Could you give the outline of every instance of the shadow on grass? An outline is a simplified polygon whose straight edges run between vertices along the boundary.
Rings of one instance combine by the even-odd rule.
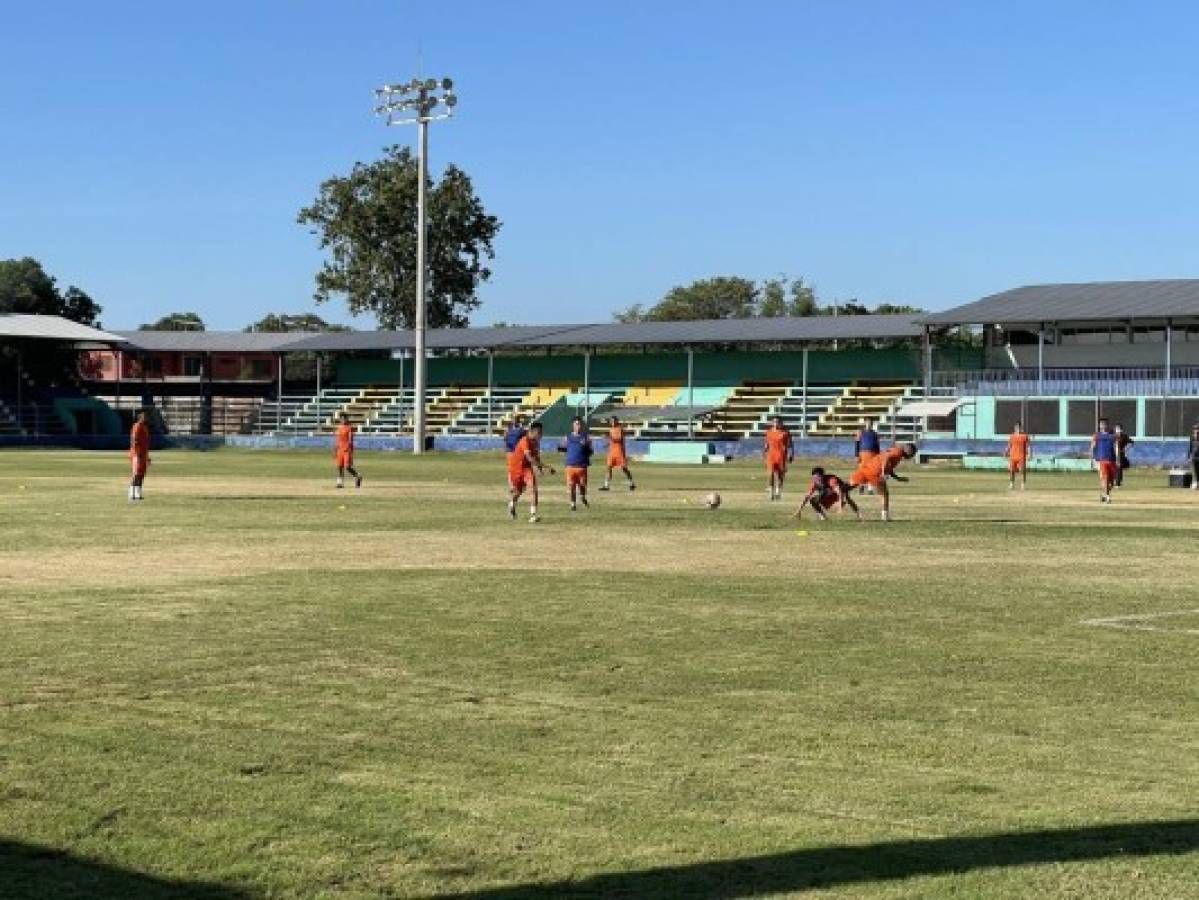
[[[7,900],[93,900],[189,900],[251,900],[253,895],[241,889],[203,882],[164,879],[84,859],[62,851],[29,844],[0,840],[0,898]]]
[[[1179,855],[1199,850],[1199,819],[1081,827],[979,836],[919,839],[864,845],[804,849],[754,857],[702,862],[628,872],[601,874],[579,880],[517,885],[437,895],[437,900],[545,900],[551,898],[674,897],[726,900],[838,886],[900,880],[913,877],[945,875],[983,869],[1104,860],[1109,858]]]

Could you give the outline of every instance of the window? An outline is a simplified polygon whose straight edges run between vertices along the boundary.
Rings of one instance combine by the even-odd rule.
[[[198,377],[202,375],[203,369],[203,361],[201,356],[184,356],[182,363],[182,375],[189,377]]]
[[[272,377],[273,371],[272,361],[268,359],[253,359],[248,361],[248,368],[249,378],[256,380],[268,380]]]
[[[1153,437],[1186,437],[1190,435],[1192,426],[1199,421],[1199,400],[1157,400],[1146,400],[1145,409],[1146,414],[1145,435]]]
[[[1135,327],[1133,330],[1133,343],[1165,343],[1165,331],[1164,327],[1159,328]]]
[[[1027,432],[1033,435],[1058,435],[1060,430],[1060,419],[1059,404],[1057,400],[1000,400],[996,402],[995,421],[995,433],[1001,435],[1011,432],[1016,422],[1022,422]]]

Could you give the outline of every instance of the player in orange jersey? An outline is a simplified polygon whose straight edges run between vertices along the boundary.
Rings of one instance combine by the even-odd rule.
[[[780,500],[785,480],[788,464],[794,460],[794,447],[791,433],[785,426],[781,416],[774,416],[770,430],[766,430],[763,451],[768,477],[768,496],[771,501]]]
[[[609,420],[607,466],[605,481],[599,489],[604,492],[610,490],[613,471],[618,468],[623,472],[628,482],[628,490],[634,491],[636,486],[628,466],[626,444],[627,430],[617,416],[613,415]]]
[[[361,488],[363,479],[354,467],[354,430],[346,415],[343,411],[340,415],[335,437],[335,463],[338,471],[336,486],[339,490],[344,487],[344,476],[347,471],[355,480],[355,488]]]
[[[890,521],[890,511],[889,492],[887,484],[888,479],[907,481],[905,477],[897,474],[896,470],[900,463],[915,456],[917,451],[916,445],[911,443],[893,446],[883,453],[870,458],[860,463],[858,468],[850,478],[850,487],[869,486],[880,496],[882,506],[881,517],[884,521]]]
[[[850,486],[836,474],[828,473],[821,467],[814,467],[812,471],[812,479],[808,491],[793,516],[796,520],[802,518],[802,511],[806,505],[810,505],[822,521],[827,519],[827,511],[838,505],[842,511],[847,504],[854,512],[858,521],[862,520],[860,510],[852,498]]]
[[[150,447],[151,437],[146,412],[142,409],[137,415],[131,430],[129,455],[132,469],[128,498],[130,502],[143,500],[143,484],[150,462]]]
[[[540,456],[540,442],[543,429],[541,423],[535,421],[529,426],[526,434],[520,439],[509,458],[508,467],[508,475],[511,488],[511,495],[508,507],[509,516],[515,520],[518,500],[526,490],[531,490],[530,522],[538,522],[538,490],[537,473],[545,473],[554,474],[554,469],[543,465]]]
[[[1009,490],[1015,490],[1017,473],[1021,476],[1021,490],[1026,489],[1028,464],[1031,454],[1031,443],[1029,435],[1023,430],[1022,423],[1016,422],[1008,441],[1007,452],[1009,475]]]

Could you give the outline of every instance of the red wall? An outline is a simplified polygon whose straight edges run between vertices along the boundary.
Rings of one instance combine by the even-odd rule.
[[[145,354],[147,380],[170,378],[184,378],[185,356],[211,360],[211,381],[273,381],[278,377],[277,356],[271,353],[213,353],[209,358],[204,354],[177,352],[156,352]],[[139,354],[128,352],[104,351],[86,351],[81,355],[80,370],[87,379],[98,381],[117,381],[117,357],[122,359],[120,379],[125,380],[141,380],[143,376]]]

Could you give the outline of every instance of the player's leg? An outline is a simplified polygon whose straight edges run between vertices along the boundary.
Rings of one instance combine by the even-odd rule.
[[[578,487],[576,477],[568,468],[567,473],[567,478],[570,506],[572,512],[577,510],[577,489]]]
[[[530,517],[529,522],[539,522],[539,517],[538,513],[539,487],[536,479],[534,475],[530,486],[531,498]]]
[[[511,519],[515,520],[517,513],[517,504],[524,491],[524,485],[523,478],[515,477],[509,476],[510,490],[510,497],[508,505],[508,512]]]
[[[849,491],[846,491],[841,494],[842,508],[847,505],[852,509],[858,521],[862,521],[862,517],[860,509],[854,500]]]
[[[628,487],[630,491],[634,491],[636,488],[635,482],[627,463],[620,467],[628,482]]]
[[[1020,469],[1021,481],[1021,490],[1026,490],[1027,484],[1028,466],[1029,468],[1028,460],[1025,460],[1021,465]]]
[[[614,468],[611,460],[609,460],[606,469],[605,480],[598,490],[605,491],[610,490],[611,481]]]
[[[884,521],[890,521],[890,503],[889,490],[886,478],[881,478],[874,484],[875,492],[879,495],[881,502],[881,519]]]
[[[344,483],[345,467],[340,461],[337,468],[336,488],[341,489],[344,487]]]
[[[355,488],[360,488],[362,484],[362,477],[352,464],[347,465],[346,470],[355,480]]]

